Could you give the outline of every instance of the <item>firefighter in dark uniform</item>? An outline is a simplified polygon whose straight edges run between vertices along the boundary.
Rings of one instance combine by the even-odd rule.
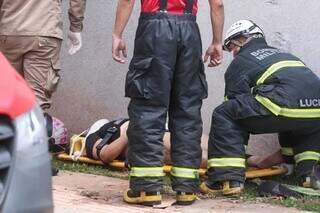
[[[248,20],[242,20],[233,24],[227,33],[223,48],[233,53],[234,59],[225,73],[225,102],[215,108],[212,117],[211,131],[209,136],[208,155],[208,181],[201,184],[201,192],[208,193],[230,195],[239,195],[243,189],[243,184],[245,180],[245,150],[244,146],[247,142],[250,134],[279,133],[279,141],[283,148],[283,154],[292,155],[295,162],[295,171],[297,176],[301,178],[302,186],[310,187],[310,176],[313,166],[320,160],[320,80],[299,58],[268,45],[265,40],[263,32],[260,27]]]
[[[134,52],[126,78],[125,92],[126,96],[131,98],[128,108],[130,122],[127,133],[129,141],[128,148],[128,165],[130,169],[130,189],[124,194],[124,200],[129,203],[137,203],[145,205],[153,205],[161,203],[161,194],[164,174],[163,169],[163,138],[167,114],[169,115],[169,129],[171,133],[171,148],[172,166],[171,177],[173,190],[177,192],[177,204],[192,204],[196,199],[195,192],[199,191],[199,175],[198,171],[201,161],[201,155],[200,138],[202,134],[202,124],[201,113],[202,99],[207,98],[207,85],[202,57],[202,45],[198,26],[196,22],[197,0],[141,0],[142,9],[136,34]],[[221,64],[222,54],[222,35],[224,16],[222,0],[209,0],[211,11],[213,34],[213,40],[206,53],[205,60],[210,57],[209,67]],[[134,0],[120,0],[118,4],[116,21],[113,36],[113,58],[120,63],[124,63],[122,56],[126,57],[126,49],[122,34],[133,7]]]

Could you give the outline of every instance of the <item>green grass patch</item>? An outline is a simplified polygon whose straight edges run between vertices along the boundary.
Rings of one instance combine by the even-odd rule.
[[[289,198],[285,199],[266,197],[267,198],[259,197],[257,190],[257,186],[252,183],[247,183],[245,187],[245,192],[241,199],[245,202],[254,202],[267,203],[275,205],[280,205],[309,211],[320,212],[320,198],[314,197],[310,197],[306,196],[298,199],[294,198]],[[127,171],[116,171],[111,168],[104,167],[99,165],[95,165],[83,163],[78,163],[56,160],[58,159],[53,159],[53,165],[57,168],[61,170],[66,170],[74,172],[79,172],[97,175],[100,175],[124,179],[128,179],[128,175]],[[298,181],[294,178],[289,178],[284,180],[278,177],[275,177],[271,179],[283,183],[295,185]],[[164,191],[167,193],[173,193],[170,184],[170,179],[167,175],[164,180]]]
[[[60,170],[65,170],[73,172],[79,172],[97,175],[119,178],[124,179],[128,179],[128,173],[124,170],[125,171],[120,171],[112,170],[112,168],[108,168],[103,166],[83,163],[78,163],[65,161],[61,161],[54,158],[53,159],[53,163],[54,167]]]
[[[267,203],[275,205],[280,205],[299,209],[304,210],[316,212],[320,212],[320,197],[309,196],[305,196],[302,198],[296,198],[290,197],[286,199],[278,197],[259,197],[256,184],[251,183],[249,183],[245,185],[245,192],[243,196],[243,201],[254,202],[258,202]],[[280,181],[278,182],[289,184],[293,184],[291,185],[297,184],[297,181],[293,178],[286,180],[282,180],[279,178],[275,178],[272,180]]]

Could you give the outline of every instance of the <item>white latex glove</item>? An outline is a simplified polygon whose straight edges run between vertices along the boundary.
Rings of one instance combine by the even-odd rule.
[[[75,32],[69,31],[68,36],[67,45],[68,49],[68,53],[71,55],[75,54],[77,52],[81,49],[82,45],[82,41],[81,34],[80,32]]]

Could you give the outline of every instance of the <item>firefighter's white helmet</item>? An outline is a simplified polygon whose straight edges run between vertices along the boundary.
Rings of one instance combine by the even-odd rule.
[[[223,49],[226,50],[228,50],[231,40],[236,38],[240,36],[247,36],[255,34],[259,34],[264,37],[264,34],[261,28],[253,22],[249,20],[239,20],[231,25],[231,26],[227,31],[224,41]]]

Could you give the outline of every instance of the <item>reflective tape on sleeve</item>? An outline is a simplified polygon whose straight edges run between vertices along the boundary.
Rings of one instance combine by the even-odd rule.
[[[165,176],[165,174],[163,170],[163,167],[132,167],[129,175],[132,177],[160,177]]]
[[[199,177],[199,171],[198,169],[194,169],[178,167],[172,167],[171,171],[171,175],[177,177],[185,178],[198,179]]]
[[[295,162],[298,163],[302,161],[308,160],[312,160],[319,161],[320,159],[320,153],[312,151],[307,151],[300,153],[294,156]]]
[[[240,167],[245,168],[245,159],[243,158],[210,158],[208,162],[208,168],[215,167]]]

